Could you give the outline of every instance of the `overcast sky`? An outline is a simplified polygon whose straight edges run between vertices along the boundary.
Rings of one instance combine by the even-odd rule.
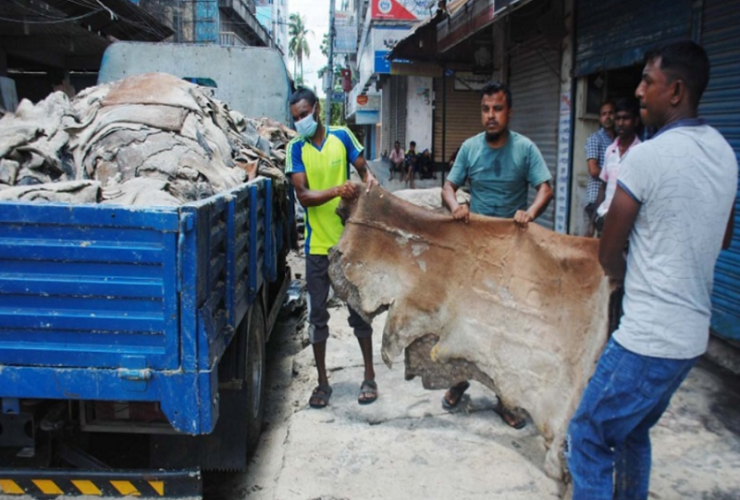
[[[323,97],[322,85],[318,77],[318,70],[327,64],[326,58],[321,54],[320,47],[324,32],[328,32],[329,20],[329,0],[289,0],[288,6],[289,14],[298,13],[304,18],[305,27],[313,33],[308,35],[308,40],[311,54],[309,58],[304,60],[304,80],[307,86],[311,88],[315,87],[318,93]],[[293,63],[291,59],[288,64],[289,71],[293,72]]]

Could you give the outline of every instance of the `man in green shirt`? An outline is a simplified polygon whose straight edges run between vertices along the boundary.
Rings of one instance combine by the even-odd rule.
[[[481,120],[485,131],[463,142],[442,191],[443,200],[455,219],[465,223],[469,221],[470,212],[494,217],[511,218],[523,228],[544,212],[553,196],[550,184],[552,177],[539,150],[531,140],[509,129],[508,125],[512,114],[512,95],[506,85],[491,81],[481,89]],[[450,409],[456,406],[469,386],[469,382],[465,380],[450,388],[443,398],[443,407]],[[499,399],[495,410],[509,426],[523,428],[525,421],[503,406]],[[471,205],[457,203],[455,192],[467,179],[470,183]],[[533,204],[527,208],[527,195],[529,186],[534,186],[537,193]]]
[[[378,182],[368,168],[361,145],[348,128],[324,126],[320,119],[320,105],[314,93],[310,89],[300,88],[290,99],[290,110],[299,135],[286,146],[286,174],[290,175],[298,200],[306,209],[305,233],[306,279],[309,302],[309,339],[312,345],[318,374],[318,385],[314,390],[309,401],[310,407],[323,408],[328,404],[332,391],[328,381],[325,364],[326,344],[329,335],[327,303],[330,285],[328,252],[340,239],[343,229],[342,221],[335,211],[341,199],[353,199],[359,194],[355,185],[349,181],[349,164],[353,165],[369,189]],[[359,341],[364,361],[364,376],[358,399],[359,404],[373,403],[377,397],[372,351],[372,328],[350,307],[349,323]]]

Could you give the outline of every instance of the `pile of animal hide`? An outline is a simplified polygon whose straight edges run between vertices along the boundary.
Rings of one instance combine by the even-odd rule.
[[[173,206],[202,199],[237,186],[260,175],[275,179],[278,190],[287,188],[284,172],[285,145],[296,133],[270,118],[252,119],[244,117],[210,95],[210,91],[168,74],[149,73],[86,89],[71,101],[61,92],[55,92],[36,105],[24,99],[14,113],[8,113],[0,119],[0,200],[42,201],[72,203],[104,203],[120,205]]]

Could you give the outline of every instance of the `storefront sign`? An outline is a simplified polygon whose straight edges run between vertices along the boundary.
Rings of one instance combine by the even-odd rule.
[[[429,7],[430,0],[372,0],[372,8],[371,15],[373,20],[402,20],[415,21],[427,18],[434,13]],[[431,7],[436,10],[436,4]]]
[[[454,90],[459,91],[480,91],[486,83],[490,80],[490,76],[474,74],[470,72],[456,72],[454,76]]]
[[[374,51],[374,57],[373,72],[379,74],[391,74],[391,61],[385,58],[391,48],[400,40],[405,37],[411,26],[394,26],[392,27],[372,27],[372,43]]]

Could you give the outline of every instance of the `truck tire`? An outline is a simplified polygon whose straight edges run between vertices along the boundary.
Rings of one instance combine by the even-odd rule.
[[[248,334],[244,381],[246,389],[247,405],[247,455],[252,456],[258,444],[263,422],[264,414],[265,360],[265,320],[263,311],[259,303],[255,303],[252,310]]]

